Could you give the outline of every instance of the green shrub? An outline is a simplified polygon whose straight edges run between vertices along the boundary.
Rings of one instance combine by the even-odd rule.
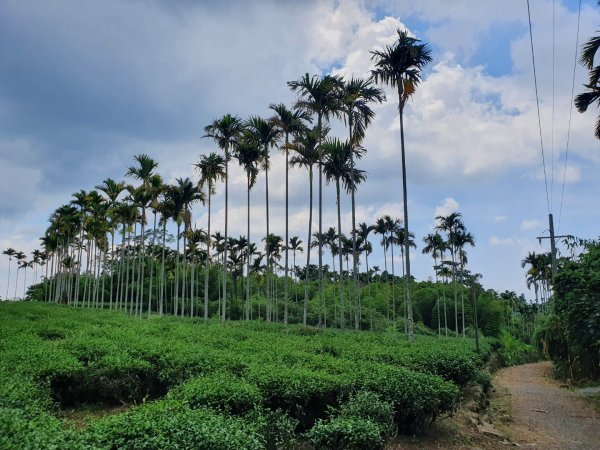
[[[307,435],[310,442],[316,449],[331,450],[363,450],[382,449],[384,444],[380,427],[375,423],[365,419],[340,417],[325,421],[319,420]]]
[[[272,410],[260,408],[256,408],[245,416],[243,419],[253,426],[261,436],[262,434],[267,450],[287,449],[294,448],[297,440],[296,429],[299,423],[298,420],[291,417],[281,410]]]
[[[384,436],[390,436],[394,434],[394,409],[392,404],[381,399],[379,395],[373,392],[366,391],[362,391],[352,396],[351,396],[347,403],[340,408],[338,415],[344,418],[350,418],[365,419],[377,424]]]
[[[226,373],[216,373],[214,374],[202,377],[192,378],[169,392],[169,398],[182,400],[192,408],[206,407],[237,415],[246,413],[262,403],[262,394],[256,386],[236,377]]]
[[[129,412],[105,418],[91,425],[86,432],[86,446],[99,449],[158,449],[179,448],[209,450],[218,450],[261,449],[265,446],[263,438],[250,426],[241,420],[222,416],[208,410],[191,409],[179,401],[162,400],[138,407]]]

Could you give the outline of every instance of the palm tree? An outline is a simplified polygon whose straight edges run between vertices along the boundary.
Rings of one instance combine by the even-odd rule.
[[[339,117],[341,114],[342,106],[339,95],[339,90],[341,86],[341,78],[334,76],[326,76],[322,78],[317,75],[311,77],[307,73],[297,81],[288,82],[288,85],[293,92],[297,92],[300,97],[296,103],[295,108],[317,115],[317,123],[318,143],[317,147],[319,156],[319,226],[318,233],[322,234],[322,185],[323,151],[320,147],[324,134],[324,121],[327,122],[331,116]],[[323,283],[322,246],[319,246],[319,296],[322,304],[323,300]]]
[[[341,318],[341,327],[344,328],[344,302],[342,284],[342,256],[341,251],[342,247],[341,238],[341,210],[340,183],[342,183],[347,193],[353,192],[358,184],[365,180],[366,176],[364,171],[354,168],[352,162],[352,154],[356,152],[356,156],[360,158],[365,151],[361,147],[353,146],[350,141],[341,142],[339,139],[328,139],[322,146],[322,153],[324,154],[323,165],[323,169],[327,182],[335,181],[336,187],[337,212],[338,220],[339,277]]]
[[[385,99],[383,91],[373,85],[373,79],[352,78],[348,81],[344,82],[341,91],[344,118],[349,127],[349,140],[352,145],[357,145],[361,143],[365,135],[365,130],[374,117],[374,111],[370,108],[369,103],[374,102],[382,103]],[[351,194],[352,226],[352,242],[354,289],[358,293],[358,266],[355,203],[355,193],[352,189]],[[351,153],[351,169],[354,169],[354,155]]]
[[[285,243],[289,243],[289,151],[290,147],[289,136],[299,132],[303,130],[306,122],[310,121],[310,116],[307,112],[297,109],[291,111],[283,104],[272,104],[268,107],[273,110],[276,114],[269,120],[279,132],[284,135],[284,142],[283,147],[285,154]],[[285,250],[284,309],[284,324],[288,323],[288,294],[289,257],[288,253],[290,245],[286,245]]]
[[[111,254],[113,259],[111,264],[110,283],[111,287],[110,292],[109,309],[112,309],[113,295],[113,278],[115,265],[114,262],[114,240],[116,229],[118,224],[114,219],[114,210],[119,196],[125,189],[125,183],[115,181],[110,178],[108,178],[95,188],[101,191],[106,195],[109,202],[109,215],[113,219],[111,225]]]
[[[312,227],[313,195],[313,168],[315,164],[319,163],[319,153],[318,146],[320,141],[318,128],[311,130],[306,130],[295,136],[295,139],[290,148],[297,153],[290,160],[290,166],[300,166],[308,169],[309,175],[309,215],[308,228],[306,269],[305,278],[305,291],[303,311],[303,324],[307,325],[308,298],[309,278],[310,252],[311,247]],[[319,316],[319,322],[321,317]]]
[[[157,216],[160,211],[160,199],[163,194],[165,187],[162,177],[158,174],[156,174],[150,179],[149,188],[148,188],[151,195],[150,206],[153,213],[153,223],[152,240],[150,245],[153,252],[155,251],[155,244],[157,225]],[[150,261],[151,266],[148,305],[148,315],[150,315],[152,307],[153,285],[155,263],[155,259],[153,256]],[[157,311],[158,309],[158,300],[157,302]]]
[[[303,252],[302,241],[298,236],[294,236],[289,239],[288,245],[286,247],[286,261],[287,259],[287,250],[291,250],[293,254],[293,264],[294,270],[296,267],[296,252]],[[295,290],[295,303],[297,304],[298,299],[297,298],[297,289],[293,289]],[[286,276],[286,289],[287,287],[287,275]],[[285,272],[287,273],[287,267]],[[287,289],[286,292],[287,295]]]
[[[16,252],[13,248],[9,248],[5,250],[4,249],[3,254],[8,256],[9,258],[9,265],[7,286],[6,293],[6,297],[4,298],[8,299],[10,282],[10,274],[12,258],[16,253]]]
[[[456,335],[458,338],[458,313],[457,306],[458,300],[457,296],[456,273],[456,265],[457,267],[456,256],[455,235],[461,231],[464,231],[464,225],[461,219],[461,213],[455,212],[445,216],[437,216],[436,219],[438,222],[436,229],[446,232],[448,245],[451,255],[452,274],[454,291],[455,326]]]
[[[475,246],[475,240],[473,236],[470,232],[467,232],[463,229],[458,229],[454,235],[452,244],[456,250],[458,257],[458,262],[460,266],[461,281],[461,303],[462,325],[462,334],[463,338],[466,337],[465,332],[465,320],[464,297],[464,289],[462,289],[462,285],[464,284],[464,276],[465,266],[467,262],[466,250],[465,249],[466,245]]]
[[[227,263],[228,241],[228,163],[230,159],[230,150],[237,141],[243,129],[242,121],[237,117],[226,113],[222,118],[215,120],[209,125],[204,128],[205,133],[204,137],[209,137],[213,139],[224,153],[225,161],[225,224],[224,235],[225,239],[224,243],[223,274],[223,296],[222,321],[226,321],[226,314],[227,292],[226,288],[227,282]]]
[[[207,235],[211,237],[211,197],[213,193],[215,181],[225,179],[226,175],[226,159],[223,157],[213,152],[209,154],[201,156],[199,161],[195,164],[195,168],[200,174],[200,187],[206,186],[208,202],[208,216]],[[209,237],[206,242],[207,244],[207,260],[205,272],[204,289],[204,319],[208,320],[208,298],[209,276],[211,256],[211,240]]]
[[[273,123],[256,116],[252,116],[244,123],[246,131],[244,134],[245,141],[253,140],[261,157],[260,161],[265,174],[265,191],[266,213],[266,234],[270,236],[269,207],[269,188],[268,177],[270,165],[269,153],[269,149],[276,145],[280,136],[280,131]],[[267,307],[270,308],[269,295],[269,286],[271,278],[271,267],[267,266]],[[270,261],[270,257],[267,253],[267,265]],[[270,314],[267,314],[267,321],[270,321]]]
[[[14,254],[14,255],[17,260],[17,269],[16,276],[15,289],[15,293],[14,298],[17,299],[17,293],[18,281],[19,269],[22,268],[23,263],[26,258],[26,256],[23,252],[19,251]],[[23,295],[25,295],[25,292],[23,292]]]
[[[439,259],[443,253],[446,244],[443,238],[440,234],[436,232],[437,233],[431,233],[422,239],[424,240],[425,246],[422,250],[422,254],[427,254],[431,253],[434,260],[434,269],[436,280],[437,306],[438,328],[438,334],[441,335],[440,307],[439,291],[437,287],[438,281],[438,271],[436,270],[438,257]]]
[[[234,148],[235,156],[238,160],[239,164],[243,167],[246,173],[247,181],[247,234],[246,241],[250,243],[250,191],[255,184],[258,173],[258,169],[257,165],[263,156],[257,141],[253,140],[251,135],[247,135],[236,144]],[[246,320],[250,320],[250,253],[248,250],[246,253],[246,303],[245,312]]]
[[[376,83],[381,82],[397,89],[398,97],[398,107],[400,127],[402,168],[404,219],[405,235],[409,235],[407,197],[407,188],[403,114],[406,103],[414,92],[421,79],[421,70],[432,60],[430,47],[426,44],[420,44],[419,40],[408,36],[408,32],[398,30],[398,40],[391,46],[386,46],[384,50],[377,50],[372,52],[372,58],[375,62],[375,69],[371,72]],[[409,339],[414,339],[412,305],[409,288],[407,294],[407,307],[408,333]],[[406,274],[409,281],[411,277],[408,240],[405,245]]]
[[[583,46],[583,50],[580,56],[580,62],[589,72],[589,78],[588,83],[584,85],[589,91],[580,94],[575,97],[575,104],[579,112],[582,113],[586,111],[591,104],[596,103],[600,106],[600,64],[593,65],[600,48],[600,35],[590,37],[588,42]],[[596,120],[595,133],[596,138],[600,140],[600,114]],[[600,7],[600,0],[598,4]]]
[[[141,242],[139,262],[139,279],[138,277],[139,288],[137,298],[137,313],[141,316],[141,305],[143,297],[144,273],[144,258],[145,228],[146,216],[145,212],[152,198],[152,194],[148,188],[151,178],[156,175],[154,171],[157,167],[158,163],[146,154],[140,154],[133,157],[138,164],[137,166],[130,166],[126,172],[126,176],[136,179],[142,182],[141,191],[137,191],[134,200],[142,209],[142,214],[140,219],[141,225]]]

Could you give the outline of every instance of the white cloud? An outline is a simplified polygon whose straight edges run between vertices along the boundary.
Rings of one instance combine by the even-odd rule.
[[[493,219],[494,222],[503,222],[507,220],[508,218],[507,216],[503,215],[497,215],[499,216],[495,216]]]
[[[451,198],[445,198],[441,205],[438,205],[435,209],[434,217],[442,216],[446,216],[454,212],[458,212],[460,205],[455,199]]]
[[[541,228],[543,226],[541,222],[539,220],[535,219],[525,219],[521,222],[520,227],[520,229],[525,231],[528,230],[532,230]]]

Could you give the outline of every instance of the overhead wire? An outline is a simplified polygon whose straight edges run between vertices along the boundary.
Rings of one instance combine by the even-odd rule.
[[[557,230],[559,231],[560,227],[564,200],[565,185],[568,160],[570,139],[570,135],[572,116],[575,80],[577,61],[579,42],[580,21],[581,13],[581,0],[579,0],[578,5],[577,31],[576,36],[575,51],[573,68],[570,107],[568,124],[564,167],[561,193],[561,197]]]
[[[551,150],[550,191],[550,204],[554,205],[553,199],[554,185],[554,151],[555,139],[554,135],[555,127],[555,57],[556,50],[555,32],[556,28],[555,23],[555,10],[556,0],[552,0],[552,104],[551,127]]]
[[[539,133],[543,167],[546,197],[547,202],[548,214],[551,214],[551,208],[546,167],[542,131],[540,110],[537,78],[533,40],[530,6],[530,1],[527,0],[527,5],[530,39],[533,68],[535,90],[537,110]]]

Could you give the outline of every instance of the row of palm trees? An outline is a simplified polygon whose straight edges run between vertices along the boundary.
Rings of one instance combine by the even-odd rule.
[[[9,298],[11,275],[12,260],[14,256],[17,263],[17,268],[14,293],[13,298],[17,299],[18,280],[19,270],[24,269],[23,295],[25,295],[27,283],[27,269],[29,268],[34,271],[34,282],[37,282],[38,275],[37,272],[37,268],[41,267],[45,264],[46,256],[44,253],[37,249],[32,252],[31,259],[27,262],[27,256],[24,252],[16,250],[12,248],[8,248],[1,253],[7,255],[9,259],[5,299]]]
[[[374,83],[386,84],[397,90],[400,126],[404,207],[402,224],[404,236],[409,236],[403,112],[406,105],[421,80],[421,71],[431,60],[429,47],[399,30],[396,43],[371,53],[374,64],[371,77],[345,80],[338,76],[304,76],[287,84],[298,96],[292,110],[281,104],[270,105],[274,115],[268,119],[253,116],[244,121],[228,113],[205,127],[205,137],[213,139],[222,152],[202,156],[195,166],[200,175],[200,184],[195,184],[189,178],[177,180],[174,186],[165,186],[156,171],[157,163],[146,155],[135,156],[137,165],[129,168],[126,175],[139,181],[140,185],[133,187],[109,179],[96,188],[105,194],[106,202],[100,202],[98,191],[80,192],[73,203],[59,208],[51,218],[51,225],[43,240],[46,252],[56,257],[52,261],[53,273],[59,274],[52,292],[57,301],[67,288],[70,297],[79,292],[81,272],[94,275],[84,279],[84,302],[98,304],[99,275],[108,271],[112,277],[117,276],[117,304],[123,304],[123,298],[131,298],[132,311],[141,315],[143,300],[146,296],[144,279],[148,249],[145,240],[148,208],[154,213],[151,248],[155,245],[158,215],[163,228],[160,272],[156,274],[161,283],[158,310],[163,311],[166,225],[171,218],[177,225],[173,313],[191,308],[187,276],[188,254],[183,250],[181,267],[182,279],[178,276],[180,264],[180,239],[185,250],[190,234],[211,236],[211,200],[217,181],[225,181],[225,211],[224,246],[220,263],[222,269],[220,295],[222,302],[220,308],[221,320],[226,320],[229,253],[228,209],[229,205],[229,163],[235,158],[246,172],[248,215],[246,240],[250,238],[250,192],[261,169],[265,175],[266,237],[270,237],[269,194],[269,150],[276,147],[285,152],[286,193],[285,242],[289,242],[288,179],[290,166],[301,166],[309,170],[309,220],[307,238],[307,274],[311,259],[314,168],[318,174],[318,236],[323,236],[323,181],[335,183],[338,219],[337,229],[341,229],[341,188],[350,195],[352,211],[352,272],[353,288],[347,299],[355,311],[355,327],[360,313],[360,298],[358,286],[358,241],[355,220],[355,196],[358,185],[365,180],[366,174],[354,165],[366,152],[362,145],[366,130],[374,117],[370,104],[385,101],[385,95]],[[266,253],[266,318],[271,321],[275,315],[271,293],[274,273],[272,251],[267,238]],[[192,228],[191,207],[198,202],[207,203],[209,216],[206,234]],[[328,136],[332,118],[342,119],[348,128],[348,140]],[[404,290],[408,333],[412,338],[413,326],[410,283],[406,281]],[[288,321],[289,246],[285,245],[284,323]],[[318,238],[318,298],[323,304],[323,242]],[[401,250],[406,280],[410,280],[410,239],[405,239]],[[119,259],[115,257],[114,243],[116,230],[120,224],[122,239]],[[209,270],[205,270],[204,315],[208,315]],[[302,323],[307,322],[309,286],[306,282]],[[208,268],[212,264],[210,239],[205,239]],[[340,288],[341,323],[344,327],[345,299]],[[246,279],[249,280],[250,251],[246,255]],[[128,191],[127,201],[119,203],[118,198],[122,191]],[[114,271],[117,259],[126,270]],[[151,292],[155,273],[151,269],[149,288]],[[128,290],[132,280],[136,280],[137,288]],[[246,285],[246,304],[249,304],[249,285]],[[341,253],[339,257],[340,283],[342,279]],[[391,246],[392,231],[385,239]],[[67,283],[67,273],[74,283]],[[337,238],[341,248],[341,232]],[[111,235],[109,251],[107,235]],[[319,313],[318,324],[324,318]]]

